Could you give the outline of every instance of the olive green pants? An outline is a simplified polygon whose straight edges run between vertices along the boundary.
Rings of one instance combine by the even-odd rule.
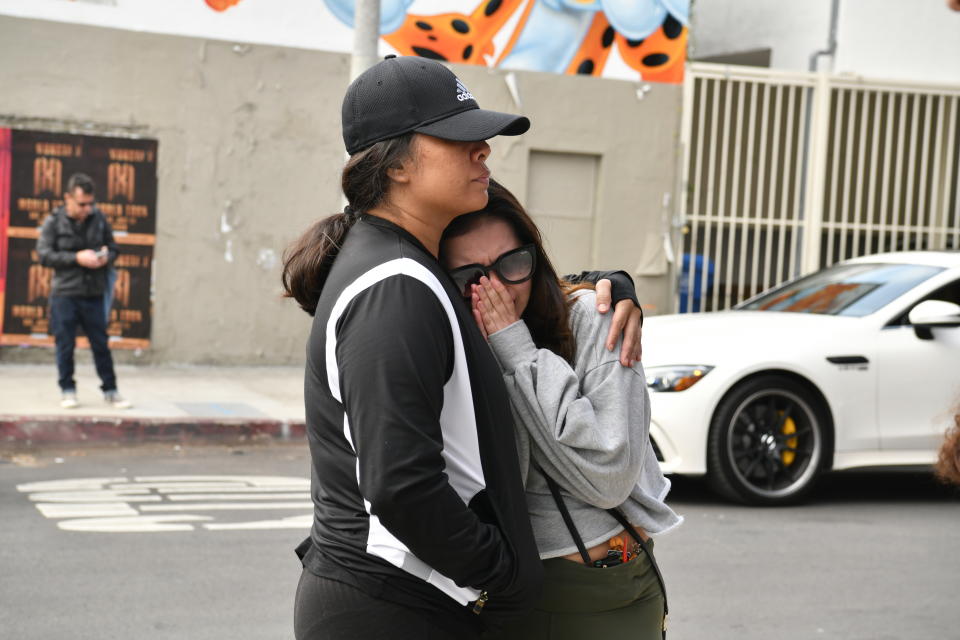
[[[561,558],[544,560],[544,595],[532,613],[523,620],[504,630],[504,638],[513,640],[661,640],[664,620],[664,597],[649,559],[642,553],[627,563],[608,568],[595,568]],[[647,546],[652,552],[653,540]]]

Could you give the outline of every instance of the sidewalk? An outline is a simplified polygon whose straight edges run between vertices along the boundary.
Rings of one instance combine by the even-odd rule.
[[[171,442],[190,442],[259,439],[300,439],[304,438],[303,367],[221,367],[187,366],[168,367],[120,365],[116,367],[119,392],[134,405],[131,409],[119,410],[105,405],[92,364],[78,364],[76,378],[80,408],[69,410],[60,408],[55,365],[0,364],[0,445],[33,446],[48,444]]]

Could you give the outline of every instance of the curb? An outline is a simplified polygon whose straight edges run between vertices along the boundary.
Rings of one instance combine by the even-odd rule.
[[[98,444],[130,445],[148,443],[200,444],[213,442],[263,440],[294,441],[306,440],[305,422],[277,419],[158,418],[140,417],[122,418],[87,416],[68,417],[62,416],[28,416],[0,415],[0,444],[19,446]]]

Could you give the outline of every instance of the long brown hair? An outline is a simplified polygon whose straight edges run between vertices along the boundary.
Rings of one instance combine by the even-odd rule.
[[[536,248],[536,267],[531,282],[530,298],[522,316],[537,346],[551,350],[572,363],[576,353],[576,343],[569,325],[569,314],[570,302],[566,296],[574,290],[593,287],[590,285],[574,285],[560,280],[552,263],[544,250],[542,236],[537,226],[513,194],[499,183],[491,180],[488,190],[489,197],[488,204],[481,210],[459,216],[448,225],[441,239],[439,261],[446,263],[444,240],[463,235],[471,231],[484,220],[493,219],[501,220],[509,224],[521,245],[534,244]]]
[[[341,185],[348,204],[342,213],[332,215],[315,222],[294,242],[285,251],[283,257],[282,285],[285,297],[294,298],[303,310],[312,316],[315,312],[319,297],[334,260],[347,233],[362,213],[381,204],[386,199],[390,185],[387,169],[397,168],[411,156],[415,133],[411,132],[394,138],[379,142],[349,158],[342,172]]]

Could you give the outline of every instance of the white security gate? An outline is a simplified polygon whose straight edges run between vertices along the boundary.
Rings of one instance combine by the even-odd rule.
[[[699,63],[690,65],[685,93],[684,130],[683,266],[678,297],[678,311],[723,310],[783,281],[851,257],[896,249],[960,249],[960,89],[870,81],[818,74],[794,73]]]

